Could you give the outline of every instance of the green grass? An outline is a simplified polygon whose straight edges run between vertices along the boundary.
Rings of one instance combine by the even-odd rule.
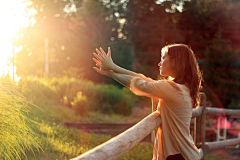
[[[1,148],[0,153],[1,154],[0,159],[10,159],[8,160],[17,159],[21,159],[21,157],[27,158],[26,151],[34,149],[38,150],[40,148],[38,140],[37,134],[33,132],[29,125],[36,125],[36,123],[31,121],[26,115],[29,111],[28,105],[28,101],[16,91],[15,86],[8,81],[4,79],[0,79],[0,144]]]
[[[61,124],[65,121],[72,122],[78,121],[79,122],[103,122],[114,123],[119,122],[117,123],[131,122],[135,121],[136,118],[131,116],[125,116],[117,114],[111,113],[113,114],[106,114],[99,112],[89,112],[85,115],[78,115],[74,113],[73,109],[67,107],[54,101],[47,101],[43,99],[42,98],[40,105],[37,105],[40,107],[31,106],[31,112],[28,116],[29,118],[34,120],[37,121],[38,119],[42,119],[47,121]],[[38,103],[35,101],[31,102],[34,103]]]
[[[41,149],[39,150],[33,148],[32,151],[26,151],[26,155],[28,159],[44,160],[69,159],[77,156],[112,138],[106,135],[98,135],[84,132],[79,130],[67,128],[63,125],[63,121],[94,122],[108,122],[116,123],[114,122],[122,123],[131,121],[135,121],[136,118],[129,116],[125,116],[114,113],[107,114],[97,111],[98,112],[92,111],[88,112],[84,115],[78,115],[74,113],[74,110],[68,107],[62,103],[61,98],[65,94],[71,95],[70,90],[73,84],[79,83],[79,81],[75,82],[72,80],[63,79],[63,82],[52,79],[53,80],[48,79],[44,80],[45,79],[29,78],[29,81],[26,86],[22,83],[19,89],[28,99],[32,104],[36,104],[38,107],[34,105],[29,105],[31,112],[26,116],[30,119],[38,123],[33,123],[30,127],[38,136],[38,142],[40,143]],[[148,159],[152,157],[152,146],[150,145],[139,144],[120,158],[121,159]],[[56,93],[60,90],[55,86],[60,86],[56,83],[64,83],[70,81],[74,83],[69,87],[68,85],[68,91],[64,91],[64,94]],[[21,157],[25,160],[27,158]],[[129,92],[125,90],[124,92]]]
[[[62,160],[66,160],[77,156],[105,142],[111,138],[110,136],[86,133],[80,130],[66,128],[62,126],[52,123],[54,124],[43,121],[37,126],[33,126],[34,130],[39,136],[39,140],[41,143],[42,150],[33,152],[26,152],[28,159],[41,160],[55,160],[57,159]],[[152,155],[152,146],[148,144],[138,144],[132,149],[123,156],[118,159],[121,160],[127,160],[131,159],[138,160],[151,159]]]
[[[63,126],[63,121],[70,121],[93,122],[108,122],[113,123],[117,122],[119,123],[134,120],[134,117],[114,114],[105,114],[98,112],[90,112],[83,116],[79,116],[75,114],[72,110],[66,107],[60,105],[53,101],[51,101],[52,105],[48,103],[51,103],[49,101],[39,108],[32,106],[31,113],[27,116],[40,124],[31,126],[35,132],[39,135],[42,149],[41,151],[34,151],[35,156],[30,152],[26,153],[29,159],[34,159],[39,160],[44,159],[48,160],[53,159],[69,159],[77,156],[81,154],[110,139],[110,136],[85,133],[79,130],[67,128]],[[120,158],[122,160],[134,159],[139,160],[152,158],[152,146],[148,144],[139,144]],[[44,104],[44,101],[41,102]]]
[[[54,107],[42,106],[42,110],[38,108],[33,108],[31,114],[28,115],[40,124],[32,126],[34,130],[40,137],[41,147],[44,148],[40,151],[34,152],[35,156],[30,152],[27,154],[30,159],[34,159],[38,160],[45,159],[49,160],[52,159],[69,159],[77,156],[97,146],[110,139],[110,136],[86,133],[82,131],[74,129],[67,128],[62,125],[62,121],[78,121],[93,122],[91,121],[100,122],[118,122],[128,118],[121,115],[109,115],[100,113],[96,113],[90,112],[86,117],[82,116],[82,117],[74,115],[72,111],[68,108],[58,106],[58,108]],[[120,158],[122,160],[134,159],[139,160],[152,158],[152,146],[148,144],[139,144]]]
[[[42,149],[43,150],[33,152],[29,152],[27,153],[28,159],[32,159],[41,160],[45,159],[48,160],[54,160],[59,159],[63,160],[72,158],[87,151],[95,146],[96,146],[106,141],[111,138],[109,136],[105,136],[93,134],[89,134],[79,130],[66,128],[60,125],[54,123],[50,123],[43,120],[42,121],[38,123],[40,124],[37,126],[31,126],[33,127],[35,132],[39,135],[39,139]]]
[[[206,156],[205,159],[208,160],[219,160],[219,159],[214,157],[208,156]]]

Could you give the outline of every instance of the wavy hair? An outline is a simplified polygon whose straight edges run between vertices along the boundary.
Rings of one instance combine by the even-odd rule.
[[[201,88],[202,88],[201,84],[202,78],[202,74],[193,51],[187,45],[181,44],[171,44],[173,45],[168,45],[162,48],[162,52],[167,52],[169,56],[173,61],[175,64],[175,66],[173,70],[175,75],[174,82],[180,84],[184,84],[189,88],[191,97],[193,102],[193,108],[195,108],[199,105],[200,101],[200,97],[199,93]]]

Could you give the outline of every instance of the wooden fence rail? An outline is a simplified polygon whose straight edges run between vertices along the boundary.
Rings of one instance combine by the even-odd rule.
[[[137,144],[145,137],[161,124],[160,112],[156,111],[151,114],[135,125],[119,135],[100,145],[77,157],[72,159],[73,160],[114,160],[118,158]]]
[[[120,157],[138,143],[145,137],[149,134],[161,124],[161,119],[160,114],[157,110],[151,114],[135,125],[124,132],[104,143],[71,160],[88,160],[92,159],[97,160],[114,160]],[[195,118],[194,131],[194,141],[197,147],[201,147],[203,151],[208,150],[220,148],[232,145],[236,145],[240,142],[240,138],[237,138],[223,141],[215,142],[205,142],[205,123],[206,115],[210,114],[213,115],[220,114],[229,115],[240,116],[240,110],[219,109],[217,108],[206,108],[206,98],[205,94],[201,94],[202,98],[202,102],[201,107],[192,110],[192,118]]]
[[[239,110],[235,109],[227,109],[213,108],[206,108],[206,114],[211,115],[215,115],[219,114],[229,116],[240,116],[240,110],[238,109]]]
[[[206,142],[205,145],[205,149],[208,150],[217,149],[225,147],[233,146],[239,144],[240,142],[240,138],[235,138],[231,139],[222,141],[212,142]]]

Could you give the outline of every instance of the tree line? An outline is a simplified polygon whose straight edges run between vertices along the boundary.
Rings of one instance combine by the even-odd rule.
[[[109,45],[112,49],[113,60],[119,65],[154,78],[158,78],[159,73],[157,64],[160,59],[160,50],[165,44],[182,43],[190,45],[198,59],[204,78],[203,86],[209,100],[216,106],[228,108],[234,108],[239,107],[240,89],[240,47],[240,0],[190,0],[192,1],[180,0],[163,1],[153,0],[89,0],[60,0],[29,0],[32,2],[28,9],[34,8],[37,12],[34,16],[36,23],[26,28],[22,28],[19,33],[19,37],[13,43],[14,46],[22,46],[22,50],[16,53],[15,62],[17,69],[17,74],[21,76],[26,75],[30,75],[43,76],[45,72],[43,56],[45,51],[44,40],[47,38],[49,42],[48,47],[49,55],[52,55],[50,63],[50,75],[65,75],[72,76],[77,78],[82,76],[95,82],[114,83],[111,79],[100,77],[92,68],[95,64],[92,60],[92,54],[98,46],[106,49]]]

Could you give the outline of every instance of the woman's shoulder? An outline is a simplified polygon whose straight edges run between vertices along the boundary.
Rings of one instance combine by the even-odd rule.
[[[175,82],[171,80],[168,80],[164,82],[169,83],[167,84],[176,90],[180,92],[189,92],[189,91],[188,87],[184,84],[180,84]]]

